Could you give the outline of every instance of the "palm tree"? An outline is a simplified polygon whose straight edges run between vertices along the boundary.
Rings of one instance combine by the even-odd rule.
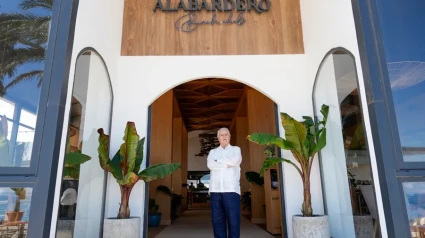
[[[21,72],[17,72],[19,67],[27,63],[43,63],[45,58],[45,52],[47,45],[51,16],[49,14],[43,15],[31,13],[28,10],[39,9],[43,9],[52,12],[53,0],[23,0],[19,5],[21,12],[5,13],[0,13],[0,97],[6,93],[7,89],[25,80],[38,80],[38,87],[41,83],[43,74],[43,68]],[[4,80],[7,76],[12,79],[7,85],[4,85]]]

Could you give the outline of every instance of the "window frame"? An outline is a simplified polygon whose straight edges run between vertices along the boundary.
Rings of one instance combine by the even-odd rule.
[[[396,171],[399,172],[405,170],[425,170],[425,162],[408,162],[404,161],[397,120],[396,116],[396,112],[393,99],[389,75],[387,65],[387,60],[385,56],[385,50],[383,42],[383,38],[378,14],[378,2],[382,0],[372,0],[369,2],[363,4],[364,0],[352,0],[354,9],[354,13],[355,18],[365,17],[365,14],[368,14],[367,19],[361,19],[362,23],[358,22],[365,28],[361,35],[364,41],[371,41],[365,44],[374,44],[374,46],[370,45],[370,47],[374,47],[376,51],[375,55],[372,59],[375,63],[376,70],[372,67],[369,67],[370,71],[378,71],[375,73],[370,73],[376,76],[379,72],[379,77],[381,80],[381,84],[382,89],[378,98],[383,98],[385,102],[386,111],[388,119],[388,127],[391,134],[394,154],[394,158],[396,161]],[[358,36],[361,29],[357,29]],[[373,92],[375,97],[377,96],[377,92]],[[365,29],[368,27],[373,27],[373,29]],[[366,26],[366,24],[370,24],[370,26]]]
[[[377,0],[351,0],[353,9],[354,20],[355,24],[363,74],[369,111],[370,120],[378,167],[378,173],[386,222],[387,234],[389,238],[402,237],[406,237],[410,232],[409,224],[407,218],[407,213],[401,181],[422,181],[425,176],[425,162],[407,162],[403,161],[402,151],[396,119],[394,106],[387,67],[382,35],[380,28],[377,7]]]
[[[38,103],[36,123],[34,132],[33,147],[31,154],[30,167],[0,167],[0,176],[37,176],[41,166],[41,155],[44,133],[49,128],[45,128],[45,125],[51,112],[48,103],[58,106],[63,103],[53,103],[62,101],[61,91],[62,86],[58,85],[58,80],[67,76],[66,72],[69,72],[69,64],[64,65],[60,63],[54,63],[59,59],[63,59],[64,63],[69,63],[70,59],[70,54],[68,57],[65,51],[69,49],[72,51],[72,45],[68,45],[68,42],[73,42],[73,33],[75,25],[75,17],[71,19],[72,15],[78,6],[79,0],[63,1],[65,0],[54,0],[51,16],[51,25],[47,49],[46,50],[43,81],[41,86],[39,102]],[[6,95],[5,99],[11,101]],[[25,107],[20,107],[21,111]],[[60,67],[58,70],[54,67]],[[61,70],[63,74],[58,73]],[[59,117],[57,122],[61,121]],[[55,91],[56,88],[59,92]]]
[[[27,238],[49,237],[52,218],[53,201],[54,197],[59,154],[61,146],[61,138],[69,77],[70,63],[73,48],[75,24],[79,0],[54,0],[52,11],[50,31],[48,45],[46,51],[43,80],[38,105],[39,105],[37,115],[33,146],[31,156],[30,167],[0,167],[0,187],[29,187],[33,188],[27,233]]]

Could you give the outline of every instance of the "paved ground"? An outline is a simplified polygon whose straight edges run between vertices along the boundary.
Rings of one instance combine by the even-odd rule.
[[[210,215],[210,210],[187,210],[169,226],[162,230],[155,238],[176,238],[180,237],[185,238],[213,238],[213,232]],[[241,238],[272,238],[274,237],[259,227],[251,223],[248,219],[241,215]],[[153,236],[148,238],[154,238]]]

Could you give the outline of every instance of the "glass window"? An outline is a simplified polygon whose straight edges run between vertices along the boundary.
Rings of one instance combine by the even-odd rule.
[[[110,85],[110,81],[107,70],[100,56],[96,52],[88,51],[79,56],[76,63],[75,77],[71,103],[68,131],[68,151],[65,157],[59,202],[57,229],[57,238],[74,237],[84,238],[99,237],[101,233],[101,225],[103,221],[102,212],[104,208],[105,175],[105,171],[100,167],[98,157],[98,137],[97,128],[104,128],[105,133],[109,134],[112,104],[112,93]],[[68,159],[71,154],[74,156],[79,156],[78,163],[73,163]]]
[[[422,237],[425,233],[425,184],[424,180],[419,182],[404,182],[403,185],[404,196],[409,220],[411,233],[411,237]]]
[[[425,162],[425,107],[423,103],[425,100],[425,49],[424,45],[425,39],[425,1],[417,0],[379,0],[377,9],[379,17],[384,47],[391,87],[394,104],[398,130],[403,154],[403,158],[405,162]]]
[[[12,188],[0,187],[0,237],[26,237],[31,202],[32,188]]]
[[[36,122],[41,85],[43,77],[45,53],[48,41],[53,1],[0,0],[0,121],[0,167],[30,167],[32,145],[34,140],[35,120]]]
[[[361,102],[354,58],[345,51],[339,50],[327,55],[317,75],[313,96],[315,107],[315,115],[321,116],[320,110],[323,103],[330,106],[327,125],[327,145],[320,153],[321,172],[326,213],[329,217],[331,237],[373,237],[379,227],[379,223],[373,186],[370,160]]]

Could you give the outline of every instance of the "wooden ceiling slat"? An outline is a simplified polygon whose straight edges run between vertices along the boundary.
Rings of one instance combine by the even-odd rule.
[[[191,81],[178,86],[174,89],[176,98],[185,124],[188,131],[200,129],[204,129],[208,130],[217,129],[221,127],[230,127],[241,98],[244,92],[245,85],[238,82],[225,79],[214,78]]]

